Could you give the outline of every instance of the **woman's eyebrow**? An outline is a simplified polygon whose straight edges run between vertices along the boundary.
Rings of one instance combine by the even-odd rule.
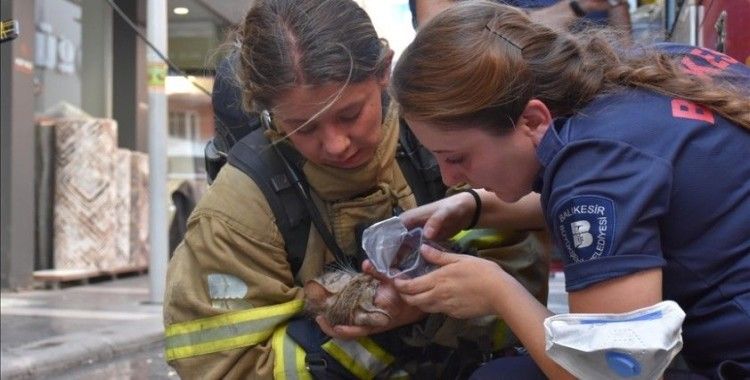
[[[298,124],[302,124],[308,121],[308,119],[297,119],[291,118],[293,119],[288,119],[282,118],[281,120],[283,124],[289,125]]]
[[[454,150],[444,149],[441,149],[432,151],[434,154],[445,154],[452,153],[456,152]]]

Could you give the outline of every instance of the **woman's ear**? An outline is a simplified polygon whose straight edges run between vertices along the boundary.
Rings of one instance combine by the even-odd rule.
[[[527,104],[520,117],[517,127],[521,129],[523,133],[531,137],[535,144],[539,143],[551,124],[553,119],[549,110],[543,102],[537,99],[531,99]]]
[[[385,69],[382,75],[378,80],[378,84],[383,88],[387,88],[390,80],[391,74],[392,61],[394,56],[394,51],[391,49],[389,49],[384,59]]]

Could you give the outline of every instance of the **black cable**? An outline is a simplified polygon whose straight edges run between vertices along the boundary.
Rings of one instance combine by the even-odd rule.
[[[182,70],[178,67],[164,54],[152,43],[148,39],[139,29],[135,23],[115,4],[113,0],[106,0],[107,2],[113,9],[133,30],[166,64],[174,71],[185,78],[194,86],[210,97],[211,93],[206,89],[194,81]]]
[[[298,194],[302,199],[306,207],[312,223],[318,231],[325,244],[333,254],[338,262],[342,263],[347,263],[348,257],[338,245],[333,234],[325,224],[320,211],[314,203],[307,182],[303,180],[303,176],[299,175],[293,166],[277,145],[271,142],[271,146],[284,165],[290,180],[293,184]],[[263,110],[259,115],[262,127],[266,130],[271,130],[270,114],[267,110]]]

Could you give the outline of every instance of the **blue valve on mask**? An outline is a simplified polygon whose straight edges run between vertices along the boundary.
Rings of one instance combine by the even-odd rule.
[[[640,374],[641,370],[640,364],[638,360],[629,354],[616,351],[606,351],[605,356],[608,367],[614,372],[621,377],[626,378],[637,376]]]

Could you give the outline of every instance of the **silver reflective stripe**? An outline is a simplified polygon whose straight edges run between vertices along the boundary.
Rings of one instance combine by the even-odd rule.
[[[305,363],[305,353],[300,346],[289,337],[286,333],[287,325],[279,328],[274,332],[271,343],[274,355],[274,378],[277,380],[312,380],[311,374],[307,371]]]
[[[296,354],[295,349],[297,347],[296,343],[284,332],[283,336],[282,349],[283,355],[285,359],[284,362],[284,371],[286,374],[287,379],[298,379],[297,372]]]
[[[216,341],[238,336],[248,335],[266,332],[270,333],[277,324],[289,318],[286,314],[269,318],[256,320],[221,326],[214,328],[205,330],[201,330],[186,334],[166,337],[166,347],[177,347],[200,344],[212,341]]]
[[[243,347],[249,347],[265,341],[272,335],[275,327],[301,311],[303,304],[303,300],[295,300],[281,304],[246,310],[230,312],[210,317],[168,325],[165,329],[166,357],[168,361]]]
[[[325,343],[322,347],[325,351],[335,358],[340,364],[359,378],[370,379],[383,370],[395,359],[392,356],[379,347],[375,342],[368,338],[359,338],[361,339],[348,341],[336,339],[333,339]]]

